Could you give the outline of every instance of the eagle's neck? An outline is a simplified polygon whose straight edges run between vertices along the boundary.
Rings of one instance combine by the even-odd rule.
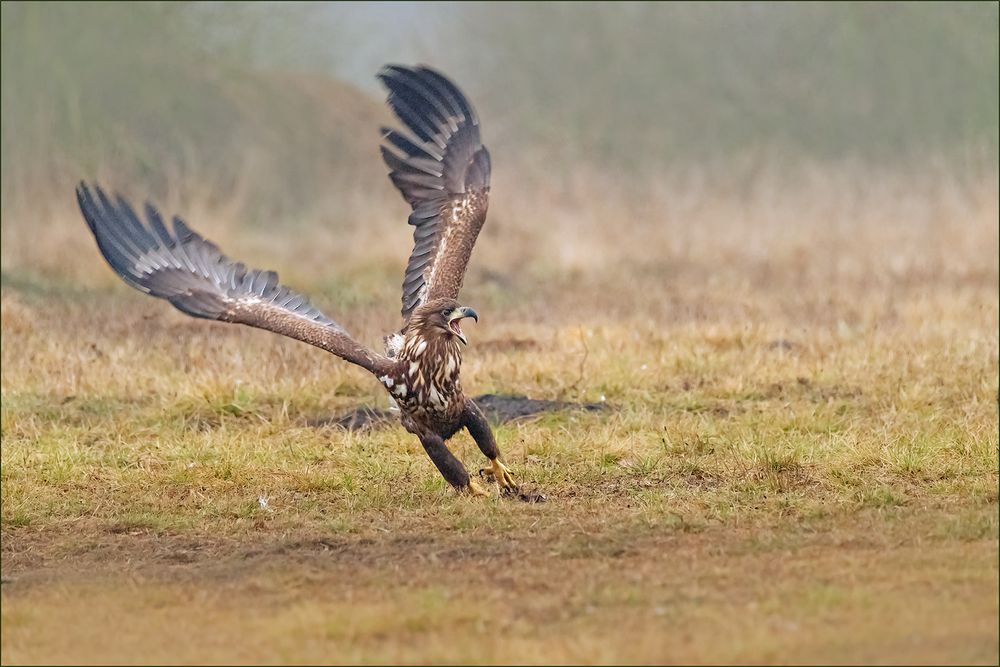
[[[454,336],[446,335],[433,335],[425,336],[419,332],[411,332],[406,335],[398,358],[405,368],[408,374],[424,383],[432,384],[442,390],[457,384],[462,360],[460,344]]]

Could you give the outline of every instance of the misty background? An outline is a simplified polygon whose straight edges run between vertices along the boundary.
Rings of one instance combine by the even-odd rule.
[[[74,210],[73,188],[80,179],[99,180],[138,200],[147,196],[177,210],[231,253],[290,269],[323,291],[343,289],[310,277],[329,262],[373,264],[370,287],[399,272],[409,244],[405,206],[390,184],[378,154],[379,126],[392,122],[374,76],[385,62],[426,63],[454,78],[476,105],[494,164],[493,201],[477,270],[488,273],[523,268],[540,277],[617,259],[607,249],[628,232],[632,250],[621,256],[638,266],[659,257],[687,261],[739,226],[732,250],[773,256],[772,240],[801,224],[813,236],[830,225],[848,235],[847,219],[907,221],[891,245],[931,231],[939,218],[929,204],[908,212],[891,207],[946,180],[951,201],[984,201],[995,209],[998,135],[998,3],[501,3],[3,3],[2,7],[2,192],[4,280],[98,277],[108,283]],[[806,202],[826,202],[827,209],[805,221]],[[887,202],[877,215],[869,204],[877,189]],[[977,258],[991,270],[995,259]]]

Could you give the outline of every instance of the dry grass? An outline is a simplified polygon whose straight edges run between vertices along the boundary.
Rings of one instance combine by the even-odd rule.
[[[608,412],[555,414],[498,427],[498,441],[519,477],[543,488],[553,500],[537,506],[453,497],[412,438],[399,427],[361,433],[306,426],[314,419],[385,400],[364,373],[312,349],[254,331],[194,321],[116,284],[72,212],[55,204],[41,226],[14,212],[4,217],[2,317],[3,545],[4,549],[3,661],[524,662],[997,662],[998,244],[996,175],[961,182],[940,171],[906,175],[846,167],[802,169],[792,182],[765,171],[741,189],[698,174],[616,186],[581,170],[564,183],[496,174],[496,198],[463,298],[485,316],[472,333],[463,378],[471,393],[514,392],[536,397],[607,402]],[[302,222],[293,234],[244,230],[234,211],[183,207],[191,223],[240,258],[274,268],[372,345],[393,325],[400,266],[408,248],[403,207],[388,193],[365,224]],[[469,467],[479,467],[479,451],[463,436],[455,444]]]

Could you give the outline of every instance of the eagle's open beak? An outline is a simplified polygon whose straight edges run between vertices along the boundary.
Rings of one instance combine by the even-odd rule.
[[[467,307],[459,307],[454,310],[449,317],[448,326],[452,333],[456,335],[462,343],[467,345],[467,340],[461,329],[460,320],[467,318],[472,318],[478,322],[478,315],[474,309]]]

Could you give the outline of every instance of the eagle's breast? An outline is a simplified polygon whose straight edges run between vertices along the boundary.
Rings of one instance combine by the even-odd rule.
[[[456,342],[447,337],[414,335],[407,337],[400,351],[395,372],[380,378],[399,406],[404,425],[409,429],[428,429],[435,432],[450,431],[459,418],[464,408],[464,398],[459,377],[461,362],[461,352]]]

